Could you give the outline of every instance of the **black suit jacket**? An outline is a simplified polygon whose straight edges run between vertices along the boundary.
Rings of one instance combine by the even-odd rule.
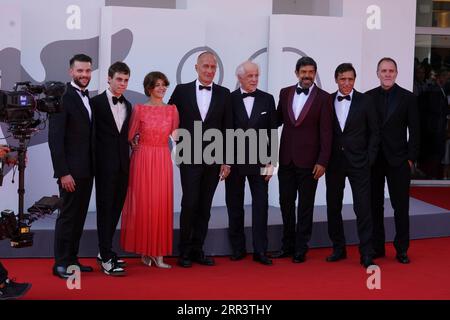
[[[57,178],[70,174],[74,178],[88,178],[94,176],[95,170],[95,157],[94,153],[95,147],[95,141],[94,114],[91,122],[88,112],[85,107],[82,100],[74,87],[67,83],[67,88],[65,93],[62,98],[63,112],[52,114],[50,116],[48,136],[49,144],[54,171],[54,177]]]
[[[380,139],[380,135],[377,114],[372,99],[369,95],[363,94],[354,90],[353,93],[348,115],[345,123],[344,130],[342,130],[337,117],[335,107],[333,108],[334,114],[332,151],[328,169],[331,169],[339,164],[343,155],[352,167],[359,168],[373,164],[377,155]],[[337,93],[336,91],[332,96],[333,106]]]
[[[409,91],[395,84],[392,90],[393,107],[385,118],[384,115],[384,95],[381,86],[373,89],[367,92],[373,99],[377,111],[380,129],[381,143],[379,152],[383,153],[390,166],[398,166],[409,159],[414,162],[417,158],[419,150],[420,132],[420,127],[416,97]],[[409,138],[406,136],[409,130]]]
[[[128,141],[128,134],[129,122],[132,108],[131,103],[125,100],[127,115],[124,121],[120,133],[116,125],[107,96],[106,91],[101,94],[91,99],[91,106],[94,114],[96,133],[96,158],[105,161],[97,161],[96,172],[98,176],[121,172],[128,175],[129,169],[129,161],[130,149]]]
[[[225,163],[226,129],[232,128],[232,113],[230,103],[230,92],[227,88],[214,84],[212,86],[212,95],[210,105],[206,116],[203,123],[196,99],[196,90],[195,85],[196,81],[177,85],[168,103],[176,105],[179,115],[179,129],[185,129],[190,133],[191,139],[191,149],[190,164],[194,164],[194,159],[201,162],[195,161],[195,163],[203,164],[203,151],[211,142],[207,141],[202,143],[202,155],[195,155],[194,146],[194,140],[202,141],[202,137],[194,136],[194,122],[198,121],[202,122],[202,136],[205,131],[209,129],[217,129],[221,131],[224,139],[223,161],[217,161],[216,163]],[[184,140],[181,134],[179,144]],[[183,152],[179,153],[184,156]]]
[[[255,97],[250,119],[248,116],[241,93],[240,88],[231,93],[231,104],[233,115],[233,130],[242,129],[244,132],[248,129],[255,129],[256,137],[256,145],[249,146],[249,141],[246,137],[244,146],[245,154],[245,159],[241,153],[242,160],[245,160],[244,164],[239,164],[237,160],[240,146],[236,138],[234,143],[235,147],[233,168],[237,168],[238,172],[245,175],[250,174],[260,174],[261,167],[264,167],[266,163],[262,163],[259,157],[259,148],[261,144],[267,146],[267,151],[264,152],[270,159],[272,142],[271,129],[277,130],[277,115],[275,105],[274,97],[267,93],[257,89],[255,92]],[[256,159],[249,159],[250,151],[256,155]],[[260,135],[259,130],[267,130],[267,135]],[[256,160],[256,163],[252,162],[249,160]],[[260,138],[264,140],[260,142]]]

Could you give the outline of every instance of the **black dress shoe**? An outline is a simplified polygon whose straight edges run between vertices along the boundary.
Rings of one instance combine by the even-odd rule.
[[[253,260],[260,263],[264,265],[271,265],[273,264],[272,260],[268,258],[265,254],[253,254]]]
[[[295,263],[302,263],[306,261],[306,254],[304,253],[295,253],[292,260]]]
[[[333,250],[332,254],[326,258],[326,261],[329,262],[334,262],[348,258],[345,250]]]
[[[275,259],[289,257],[293,255],[293,251],[287,250],[283,250],[283,249],[279,251],[272,254],[271,253],[271,258]]]
[[[202,265],[209,266],[214,266],[215,264],[215,262],[213,258],[205,256],[206,255],[201,255],[199,256],[194,256],[196,257],[192,258],[192,261]]]
[[[81,272],[93,272],[93,267],[85,265],[82,265],[80,262],[76,262],[75,265],[77,265],[80,269]]]
[[[63,266],[56,266],[56,264],[53,268],[53,275],[57,276],[60,278],[65,279],[69,278],[72,274],[67,272],[67,268]]]
[[[396,259],[397,259],[399,263],[405,264],[409,264],[410,262],[410,260],[406,253],[399,253],[396,255]]]
[[[235,261],[241,260],[245,258],[247,254],[245,253],[247,252],[235,252],[230,256],[230,260]]]
[[[372,259],[372,257],[370,256],[364,255],[366,256],[361,256],[360,259],[360,263],[363,267],[367,268],[372,265],[376,265]]]
[[[375,259],[385,257],[385,252],[383,251],[374,251],[376,252],[372,255],[373,259]]]
[[[193,267],[192,266],[192,262],[188,257],[184,256],[180,256],[177,261],[177,264],[182,267],[187,268]]]

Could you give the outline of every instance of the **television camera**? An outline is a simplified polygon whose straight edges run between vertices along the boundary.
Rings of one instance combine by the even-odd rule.
[[[62,111],[62,97],[66,88],[65,84],[61,82],[50,81],[40,85],[33,85],[29,82],[17,82],[14,87],[13,91],[6,91],[0,90],[0,122],[4,122],[9,124],[9,130],[15,138],[19,139],[24,136],[25,140],[40,129],[35,128],[46,119],[41,119],[40,112],[44,112],[50,114]]]
[[[27,247],[33,245],[33,234],[30,230],[31,223],[41,217],[47,214],[51,214],[62,206],[62,200],[56,196],[48,197],[44,197],[28,209],[28,214],[24,214],[24,205],[25,183],[24,179],[26,164],[26,154],[28,143],[32,136],[40,130],[39,125],[46,122],[49,114],[61,112],[63,107],[62,98],[65,92],[66,86],[63,82],[50,81],[40,85],[32,85],[31,82],[17,82],[14,87],[13,91],[6,91],[0,90],[0,121],[9,125],[8,130],[18,142],[19,146],[9,146],[9,150],[17,152],[17,162],[19,174],[19,184],[18,188],[19,200],[18,213],[16,216],[13,211],[8,209],[1,211],[0,218],[0,240],[7,238],[11,239],[11,246],[16,248]],[[0,169],[0,176],[2,178],[3,164]],[[41,114],[46,112],[47,116]]]

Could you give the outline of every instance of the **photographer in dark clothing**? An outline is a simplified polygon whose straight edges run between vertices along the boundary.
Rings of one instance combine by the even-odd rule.
[[[27,291],[31,288],[31,284],[27,283],[18,283],[8,279],[8,272],[0,261],[0,300],[16,299],[24,296]],[[8,147],[4,146],[0,146],[0,162],[5,158],[9,151],[10,151]]]

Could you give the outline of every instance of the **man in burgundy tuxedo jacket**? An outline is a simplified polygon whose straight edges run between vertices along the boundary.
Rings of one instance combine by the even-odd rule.
[[[311,57],[303,57],[297,61],[295,72],[299,80],[298,84],[280,90],[280,96],[277,110],[279,119],[279,125],[284,125],[281,137],[279,159],[280,164],[278,173],[280,198],[280,205],[283,221],[283,243],[281,251],[274,254],[274,259],[293,255],[293,262],[299,263],[304,262],[312,230],[314,202],[318,179],[324,174],[331,152],[333,111],[331,97],[328,93],[317,87],[314,83],[317,70],[317,63]],[[297,214],[297,226],[296,228],[295,203],[298,192],[299,200]]]

